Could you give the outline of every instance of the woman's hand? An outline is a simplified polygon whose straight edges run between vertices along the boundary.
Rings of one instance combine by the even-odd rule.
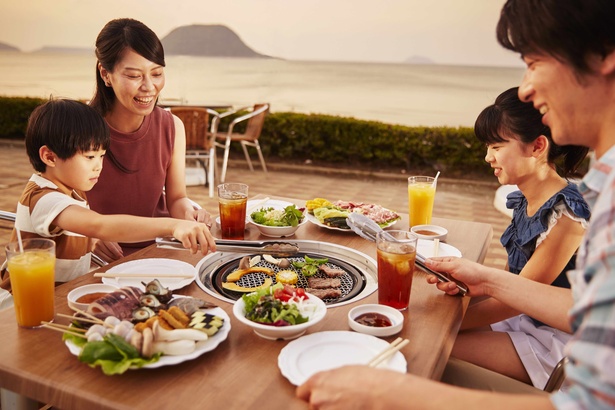
[[[447,273],[456,279],[466,284],[469,292],[472,296],[480,296],[486,294],[487,268],[480,264],[463,258],[449,257],[441,257],[437,258],[431,258],[426,260],[426,265],[435,271]],[[428,283],[435,284],[442,291],[450,295],[456,295],[459,291],[454,282],[439,282],[437,278],[433,275],[428,275],[427,279]]]
[[[198,222],[183,220],[177,220],[177,223],[173,229],[173,236],[182,243],[186,249],[190,249],[193,254],[197,253],[200,245],[202,255],[206,255],[210,249],[213,253],[216,249],[215,240],[206,224]]]
[[[201,222],[207,225],[208,228],[211,228],[213,221],[210,213],[206,209],[200,208],[202,209],[195,209],[187,211],[184,219],[191,220],[198,222]]]
[[[106,262],[110,263],[123,257],[123,251],[120,245],[116,242],[109,242],[97,239],[93,239],[92,252]]]

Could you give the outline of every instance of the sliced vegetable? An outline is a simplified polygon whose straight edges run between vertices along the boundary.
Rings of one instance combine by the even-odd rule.
[[[253,292],[261,289],[268,288],[272,285],[273,281],[269,278],[265,278],[265,280],[263,284],[259,286],[251,287],[244,287],[240,286],[233,282],[223,282],[222,287],[229,290],[240,292]]]
[[[298,276],[296,272],[292,270],[288,269],[284,269],[279,271],[276,275],[276,279],[277,283],[287,284],[292,285],[296,284],[298,280]]]
[[[317,259],[311,258],[307,254],[304,258],[304,261],[293,261],[292,263],[295,268],[300,268],[302,274],[307,277],[313,276],[319,271],[319,266],[328,262],[328,258]]]
[[[270,276],[274,276],[275,272],[269,268],[265,267],[253,267],[246,269],[240,269],[233,272],[226,277],[227,282],[236,282],[240,280],[244,275],[251,273],[255,273],[259,272],[264,273]]]

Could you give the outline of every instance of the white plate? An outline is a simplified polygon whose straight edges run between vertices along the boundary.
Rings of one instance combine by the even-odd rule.
[[[156,368],[169,365],[173,365],[181,363],[185,361],[192,360],[207,352],[214,350],[220,343],[226,339],[231,328],[230,318],[226,312],[218,306],[217,308],[207,309],[201,309],[208,313],[224,318],[224,324],[215,335],[204,341],[197,342],[196,346],[196,350],[189,354],[173,356],[161,356],[157,362],[145,365],[141,368]],[[68,339],[65,343],[71,354],[77,356],[81,353],[81,348],[77,346]]]
[[[144,290],[143,282],[147,283],[155,279],[159,280],[163,287],[173,290],[179,289],[192,283],[196,277],[197,271],[195,267],[185,262],[173,259],[157,258],[151,258],[149,259],[142,259],[126,262],[113,267],[106,272],[114,274],[129,273],[151,273],[151,277],[149,275],[137,278],[103,278],[101,282],[119,287],[130,286],[134,286]],[[191,275],[190,278],[177,277],[179,278],[168,277],[168,275]],[[157,273],[167,275],[167,277],[156,277]]]
[[[434,241],[432,240],[419,239],[417,246],[417,252],[426,258],[434,257]],[[439,247],[438,256],[448,256],[461,257],[462,255],[460,251],[456,248],[446,243],[440,242]]]
[[[348,229],[329,226],[320,222],[316,217],[308,212],[304,212],[308,220],[312,223],[316,225],[327,229],[345,232],[353,232],[349,227]],[[390,227],[396,224],[399,220],[400,219],[397,219],[382,226],[383,229],[386,228]]]
[[[287,344],[281,351],[278,357],[278,365],[282,374],[293,384],[297,386],[302,384],[310,377],[317,372],[354,364],[366,364],[390,344],[386,341],[373,336],[360,333],[345,331],[326,331],[303,336]],[[389,361],[378,366],[403,373],[407,371],[407,362],[402,353],[397,352]]]

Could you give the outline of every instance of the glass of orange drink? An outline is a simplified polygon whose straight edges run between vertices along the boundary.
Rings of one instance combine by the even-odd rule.
[[[416,249],[418,238],[414,233],[403,230],[390,230],[379,232],[376,237],[377,255],[378,285],[378,303],[392,307],[399,310],[406,310],[409,305],[411,288],[415,266],[416,253]]]
[[[29,328],[40,327],[42,321],[52,321],[54,317],[54,307],[55,241],[48,239],[34,238],[22,240],[22,246],[17,242],[11,242],[6,246],[7,264],[14,301],[17,322],[19,326]]]
[[[218,198],[220,217],[220,222],[221,234],[223,239],[243,240],[245,231],[246,211],[248,192],[248,185],[239,183],[226,183],[218,185]]]
[[[408,178],[408,193],[409,215],[410,227],[417,225],[431,224],[432,213],[436,190],[436,182],[434,177],[422,176],[412,176]]]

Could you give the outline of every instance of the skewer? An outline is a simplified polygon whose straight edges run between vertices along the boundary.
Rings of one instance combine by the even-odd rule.
[[[60,317],[63,317],[83,322],[97,324],[109,327],[113,327],[106,324],[102,321],[99,319],[94,320],[94,319],[83,318],[81,317],[77,317],[60,313],[55,314]]]
[[[87,339],[87,338],[84,333],[77,332],[65,329],[61,327],[58,327],[62,325],[56,325],[49,322],[41,322],[43,327],[53,330],[79,337],[81,337],[85,339]]]
[[[88,330],[75,327],[64,325],[51,322],[43,321],[42,320],[41,324],[46,325],[60,329],[65,329],[70,331],[79,332],[85,333]]]
[[[98,324],[104,324],[104,321],[80,309],[70,306],[74,311],[82,315]],[[72,315],[71,318],[80,320],[80,318],[76,318]]]
[[[387,360],[404,347],[409,343],[409,339],[403,339],[400,337],[393,342],[385,349],[376,355],[368,364],[369,367],[376,367],[384,361]]]
[[[124,278],[166,278],[187,279],[194,278],[194,274],[172,274],[150,273],[145,272],[141,273],[136,272],[134,273],[114,273],[100,272],[94,274],[93,277],[108,278],[115,278],[119,279]]]

